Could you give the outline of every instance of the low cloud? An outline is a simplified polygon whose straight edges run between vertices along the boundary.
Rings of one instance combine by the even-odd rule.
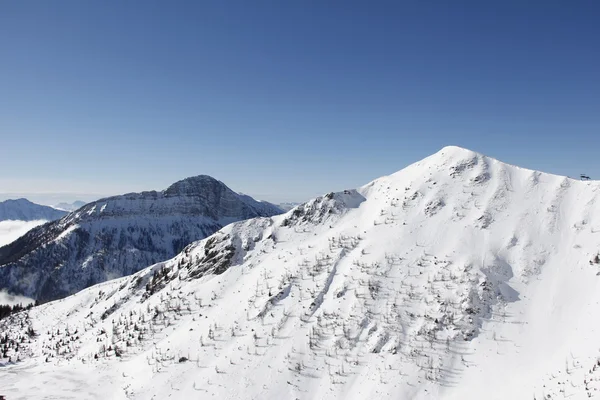
[[[9,220],[5,221],[0,221],[0,246],[3,246],[7,244],[12,242],[24,234],[31,229],[37,226],[47,222],[48,221],[43,220],[27,221],[20,221]]]
[[[0,291],[0,305],[9,305],[22,304],[24,307],[35,302],[33,299],[29,298],[19,295],[12,295],[5,291]]]
[[[9,220],[7,221],[0,221],[0,246],[2,246],[12,242],[24,234],[31,229],[46,222],[45,220],[27,221],[17,221]],[[10,305],[21,304],[24,306],[34,302],[34,300],[20,295],[14,295],[10,294],[6,291],[0,291],[0,305]]]

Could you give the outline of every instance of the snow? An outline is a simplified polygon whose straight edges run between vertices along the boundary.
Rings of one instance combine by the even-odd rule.
[[[31,297],[43,302],[64,297],[94,284],[134,273],[151,264],[171,258],[189,243],[206,237],[229,223],[257,216],[269,216],[282,213],[276,206],[238,195],[220,181],[205,175],[200,175],[179,181],[162,191],[131,193],[99,200],[88,204],[58,220],[32,231],[6,248],[0,248],[0,288]]]
[[[0,332],[20,342],[18,353],[12,346],[0,370],[3,394],[10,398],[40,397],[38,388],[49,379],[66,384],[43,388],[46,398],[70,396],[65,390],[82,390],[90,398],[330,399],[580,399],[600,396],[600,320],[600,260],[595,259],[600,249],[599,182],[576,180],[515,167],[464,149],[448,146],[437,153],[394,174],[376,180],[356,190],[331,193],[298,206],[283,215],[234,223],[203,240],[189,245],[175,258],[149,267],[133,275],[93,286],[76,294],[0,321]],[[29,325],[38,333],[32,337],[24,331]]]

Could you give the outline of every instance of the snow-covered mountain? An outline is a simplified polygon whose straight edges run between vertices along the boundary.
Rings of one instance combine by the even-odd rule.
[[[67,214],[67,212],[47,206],[36,204],[24,198],[12,199],[0,202],[0,221],[12,220],[25,221],[47,220],[47,221],[59,219]]]
[[[84,201],[78,201],[80,200],[70,203],[66,202],[62,202],[55,205],[54,204],[54,208],[61,210],[67,211],[69,212],[74,211],[82,207],[86,204]]]
[[[220,181],[207,176],[198,176],[178,181],[165,190],[129,194],[102,199],[88,204],[58,220],[33,229],[19,239],[0,249],[0,288],[43,301],[64,297],[97,283],[131,274],[148,265],[171,258],[191,242],[204,238],[231,222],[261,216],[269,216],[281,213],[280,209],[268,203],[258,202],[247,196],[239,196]]]
[[[173,399],[200,398],[237,399],[581,399],[600,396],[600,255],[600,181],[584,182],[515,167],[461,148],[449,147],[392,175],[380,178],[360,188],[318,197],[282,215],[230,224],[210,237],[189,245],[173,259],[153,265],[131,276],[96,285],[70,297],[0,320],[0,336],[4,342],[3,362],[21,360],[0,369],[3,393],[10,398],[29,398],[43,392],[56,398]],[[45,382],[61,382],[49,387]]]

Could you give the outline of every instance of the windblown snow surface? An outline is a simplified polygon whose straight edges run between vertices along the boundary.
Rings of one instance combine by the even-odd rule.
[[[358,189],[324,195],[277,217],[254,219],[229,225],[206,239],[192,244],[171,260],[151,266],[131,276],[96,285],[70,297],[40,306],[0,321],[0,331],[8,348],[0,372],[1,392],[10,399],[54,398],[177,399],[581,399],[600,396],[600,268],[596,256],[600,248],[599,183],[579,181],[514,167],[461,148],[447,147],[430,157]]]

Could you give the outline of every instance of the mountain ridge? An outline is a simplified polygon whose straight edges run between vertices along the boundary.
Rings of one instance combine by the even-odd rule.
[[[11,220],[27,221],[44,220],[54,220],[62,217],[67,214],[65,211],[60,210],[47,206],[36,204],[24,198],[20,198],[18,199],[11,199],[0,202],[0,221]]]
[[[230,222],[257,216],[268,216],[283,212],[275,206],[237,195],[222,182],[207,176],[197,176],[178,181],[163,191],[150,191],[114,196],[91,202],[58,220],[33,229],[20,238],[0,249],[0,279],[4,284],[2,288],[43,301],[64,297],[92,284],[130,274],[147,265],[173,256],[190,242],[207,236]]]
[[[25,377],[10,373],[12,368],[23,368],[38,381],[68,374],[70,379],[56,396],[68,398],[71,387],[103,387],[103,394],[115,398],[212,397],[228,399],[331,399],[475,399],[588,398],[600,389],[600,353],[598,349],[600,298],[600,237],[600,182],[585,182],[514,167],[474,152],[446,148],[391,175],[373,180],[360,188],[328,193],[300,205],[282,215],[255,218],[228,225],[207,238],[187,245],[178,255],[126,277],[93,286],[73,296],[14,315],[0,325],[9,338],[7,356],[28,360],[0,371],[8,395],[23,392]],[[33,338],[26,333],[29,326],[39,334]]]

